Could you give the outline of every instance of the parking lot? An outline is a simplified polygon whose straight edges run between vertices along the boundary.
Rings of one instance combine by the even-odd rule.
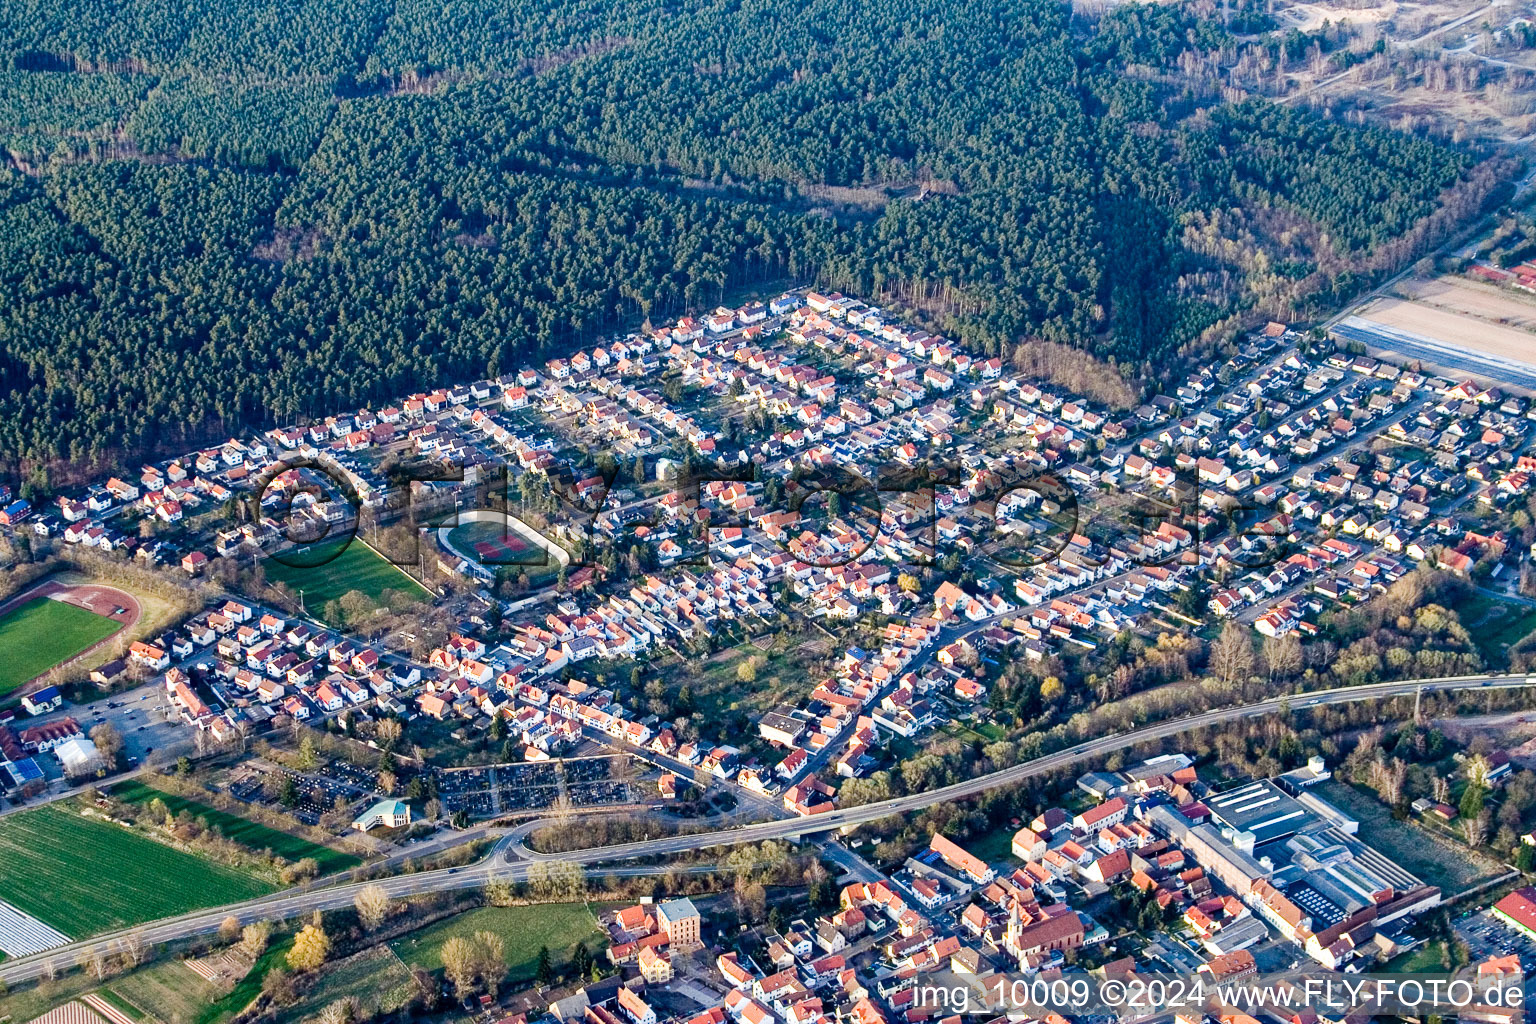
[[[191,735],[175,718],[174,710],[169,708],[163,687],[158,684],[148,684],[132,690],[76,705],[67,705],[59,711],[42,717],[39,721],[47,722],[70,716],[74,717],[86,733],[99,724],[110,724],[123,736],[125,753],[133,767],[153,753],[189,743]],[[167,721],[166,714],[169,709],[172,720]]]
[[[1455,931],[1469,946],[1471,962],[1475,964],[1488,958],[1516,955],[1520,958],[1522,968],[1526,974],[1536,973],[1536,943],[1498,919],[1489,908],[1469,916],[1457,919],[1455,923]]]

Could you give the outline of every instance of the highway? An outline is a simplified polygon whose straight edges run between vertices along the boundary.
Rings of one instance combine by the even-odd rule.
[[[116,954],[125,935],[134,934],[149,944],[174,941],[214,931],[231,915],[243,923],[263,919],[281,919],[350,905],[356,892],[365,885],[378,884],[394,899],[418,893],[478,887],[491,878],[524,880],[537,862],[558,860],[588,865],[778,839],[796,839],[974,796],[995,788],[1017,784],[1079,762],[1194,729],[1279,712],[1287,703],[1292,710],[1411,695],[1417,691],[1436,692],[1470,689],[1506,689],[1536,686],[1536,676],[1478,675],[1392,682],[1291,694],[1158,723],[1124,733],[1106,735],[971,780],[909,796],[803,818],[761,822],[718,831],[549,855],[518,849],[521,859],[507,856],[522,830],[503,835],[487,856],[475,864],[361,882],[286,891],[247,901],[174,917],[63,946],[47,952],[0,963],[0,980],[11,985],[41,977],[49,967],[64,971],[94,949]],[[663,864],[604,869],[603,874],[642,876],[709,868]]]
[[[527,880],[532,863],[505,863],[495,850],[491,855],[472,865],[310,889],[292,889],[244,902],[199,911],[101,935],[0,965],[0,980],[10,986],[42,977],[50,968],[62,974],[97,950],[110,957],[124,952],[124,939],[131,935],[145,948],[217,931],[224,920],[232,916],[243,924],[261,920],[281,920],[351,906],[357,891],[375,883],[394,899],[426,892],[479,888],[492,879]],[[632,877],[714,870],[716,865],[661,865],[624,866],[601,872],[605,875]]]

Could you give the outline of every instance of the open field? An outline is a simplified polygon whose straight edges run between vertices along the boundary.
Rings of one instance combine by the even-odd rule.
[[[1395,819],[1389,809],[1373,796],[1334,778],[1313,789],[1321,798],[1334,804],[1359,821],[1361,839],[1428,884],[1438,886],[1448,897],[1501,873],[1500,867],[1473,854],[1468,850],[1411,823]]]
[[[107,990],[151,1017],[167,1024],[193,1021],[220,993],[216,987],[179,960],[168,960],[131,973],[110,983]]]
[[[1458,604],[1456,610],[1471,639],[1486,663],[1492,666],[1506,666],[1508,662],[1508,648],[1536,629],[1536,608],[1500,600],[1490,595],[1479,593]]]
[[[364,1019],[393,1012],[407,1002],[411,985],[411,973],[388,945],[380,945],[335,964],[329,965],[315,984],[295,1005],[284,1010],[278,1019],[282,1021],[310,1021],[326,1006],[340,999],[351,997],[359,1001]]]
[[[272,970],[286,967],[286,956],[292,945],[292,935],[276,938],[247,974],[235,984],[234,988],[227,994],[206,1005],[194,1019],[193,1024],[215,1024],[229,1019],[250,1005],[260,993],[264,979]]]
[[[961,722],[957,720],[951,720],[944,725],[940,731],[949,736],[970,742],[979,740],[985,743],[995,742],[1006,738],[1006,730],[992,722],[983,722],[971,724]]]
[[[963,847],[989,864],[1016,864],[1012,852],[1012,838],[1017,829],[1005,826],[980,836],[959,841]]]
[[[1374,302],[1358,314],[1369,320],[1447,343],[1453,346],[1512,361],[1529,363],[1536,358],[1536,334],[1518,328],[1490,322],[1423,303],[1385,297]]]
[[[274,889],[251,875],[166,846],[115,825],[83,817],[53,804],[0,819],[0,889],[15,906],[75,938],[204,907],[253,898]]]
[[[570,903],[509,907],[488,907],[472,910],[423,929],[393,943],[392,947],[406,965],[435,971],[442,967],[441,948],[451,937],[471,937],[477,931],[492,931],[504,939],[510,979],[515,982],[532,979],[540,946],[547,946],[556,967],[565,961],[573,945],[581,939],[595,955],[607,947],[606,938],[598,927],[592,912],[586,904]]]
[[[317,613],[327,603],[355,590],[365,595],[378,607],[383,607],[382,594],[387,590],[394,590],[408,600],[424,600],[431,596],[429,592],[397,566],[393,565],[357,537],[349,542],[342,540],[324,542],[286,555],[287,560],[314,563],[309,567],[287,564],[269,558],[263,563],[269,582],[285,584],[297,591],[303,591],[306,608]],[[345,550],[332,558],[332,554],[344,546]]]
[[[1456,314],[1461,314],[1492,323],[1536,332],[1536,301],[1526,300],[1506,290],[1462,278],[1446,276],[1427,280],[1412,278],[1396,288],[1406,298]]]
[[[1436,939],[1425,943],[1416,949],[1394,958],[1387,963],[1384,973],[1424,973],[1439,974],[1444,972],[1443,960],[1445,945],[1444,940]]]
[[[111,636],[123,627],[122,623],[66,602],[45,597],[36,597],[0,616],[0,681],[0,693],[8,692],[64,662]]]
[[[133,804],[145,804],[158,797],[173,814],[180,814],[184,809],[196,817],[201,817],[227,837],[254,850],[270,849],[274,854],[290,860],[313,858],[318,862],[322,875],[346,870],[362,862],[362,858],[215,808],[180,795],[165,792],[138,778],[113,786],[110,791],[113,796]]]

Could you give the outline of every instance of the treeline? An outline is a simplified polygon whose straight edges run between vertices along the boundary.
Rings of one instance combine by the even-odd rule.
[[[43,178],[0,177],[0,473],[18,474],[21,462],[107,463],[152,447],[188,446],[243,424],[289,421],[536,361],[616,327],[713,306],[740,289],[793,278],[895,304],[990,356],[1031,337],[1113,358],[1143,378],[1173,371],[1172,354],[1297,298],[1320,253],[1361,260],[1360,283],[1424,223],[1446,189],[1468,177],[1471,154],[1395,133],[1331,124],[1308,114],[1169,92],[1124,70],[1219,54],[1233,37],[1190,5],[1111,12],[1085,41],[1073,38],[1067,8],[1035,0],[887,0],[854,8],[844,0],[742,6],[542,0],[512,16],[488,0],[337,6],[335,0],[222,0],[186,19],[158,0],[43,0],[0,14],[0,37],[16,56],[0,95]],[[1233,266],[1182,245],[1187,218],[1237,208],[1285,215],[1285,243],[1257,232],[1249,244],[1274,258]],[[1240,4],[1239,20],[1260,32],[1263,12]],[[1134,389],[1111,386],[1105,400],[1127,404]],[[112,162],[139,153],[167,163]]]

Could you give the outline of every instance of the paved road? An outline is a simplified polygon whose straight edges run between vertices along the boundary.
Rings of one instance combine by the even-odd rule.
[[[513,835],[504,836],[484,859],[473,865],[399,876],[377,881],[391,897],[480,886],[491,878],[526,879],[538,860],[558,860],[588,865],[778,839],[799,838],[976,795],[994,788],[1016,784],[1091,758],[1213,724],[1275,713],[1285,705],[1298,709],[1412,694],[1419,689],[1429,692],[1484,688],[1506,689],[1536,686],[1536,677],[1483,675],[1393,682],[1288,695],[1204,713],[1090,740],[994,773],[924,793],[803,818],[757,823],[723,831],[611,846],[546,857],[525,851],[526,861],[506,857]],[[149,943],[167,942],[215,931],[227,916],[244,922],[291,917],[313,911],[346,907],[366,881],[290,891],[156,922],[0,964],[0,979],[10,985],[39,977],[48,963],[63,969],[73,965],[80,954],[96,947],[112,952],[125,934],[136,933]],[[663,864],[603,870],[604,874],[627,876],[663,874],[673,870],[704,870]]]
[[[1479,675],[1438,679],[1399,681],[1286,695],[1232,708],[1218,709],[1084,742],[987,775],[926,792],[804,818],[750,824],[731,830],[613,846],[543,858],[588,864],[775,839],[797,838],[972,797],[988,790],[1022,782],[1087,759],[1214,724],[1274,713],[1287,704],[1294,709],[1412,694],[1421,688],[1427,692],[1480,688],[1506,688],[1536,686],[1536,676]]]
[[[216,931],[227,917],[234,917],[243,924],[260,920],[282,920],[321,910],[332,910],[350,906],[359,888],[379,884],[392,899],[424,892],[476,888],[492,879],[527,880],[531,864],[504,864],[494,855],[473,865],[301,891],[291,890],[240,903],[201,911],[103,935],[0,965],[0,980],[9,985],[40,978],[50,964],[60,972],[71,969],[94,948],[110,955],[121,952],[123,939],[131,933],[147,946]],[[714,865],[679,866],[663,864],[624,867],[605,870],[602,874],[629,877],[714,870]]]

